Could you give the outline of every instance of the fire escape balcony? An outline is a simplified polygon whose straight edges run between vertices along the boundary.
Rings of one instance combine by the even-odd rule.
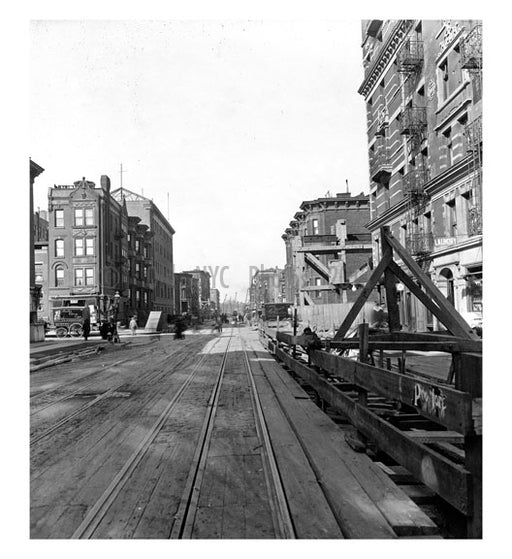
[[[482,118],[481,116],[468,123],[465,128],[464,134],[466,141],[466,150],[468,153],[472,153],[476,155],[480,150],[482,143]]]
[[[384,130],[389,124],[389,113],[386,105],[383,102],[379,107],[377,111],[376,120],[376,135],[384,135]]]
[[[423,41],[410,38],[407,38],[398,51],[396,56],[397,66],[397,71],[401,73],[411,73],[417,71],[423,63],[424,52],[423,51]]]
[[[425,168],[419,167],[421,168],[414,169],[405,174],[403,178],[403,192],[406,194],[424,194],[424,186],[428,179],[428,174]]]
[[[407,235],[406,240],[406,249],[414,256],[423,256],[428,254],[432,252],[434,244],[433,236],[432,233],[412,233]]]
[[[468,236],[471,237],[482,234],[482,211],[480,205],[476,205],[468,210]]]
[[[473,70],[478,70],[482,68],[482,27],[480,23],[470,30],[460,43],[460,57],[462,69]]]
[[[377,139],[374,150],[370,155],[370,170],[371,180],[375,182],[381,182],[383,178],[391,175],[392,167],[389,160],[388,151],[385,139]]]
[[[408,106],[403,110],[400,125],[400,133],[406,135],[418,134],[425,129],[427,124],[426,113],[426,107],[414,107]]]

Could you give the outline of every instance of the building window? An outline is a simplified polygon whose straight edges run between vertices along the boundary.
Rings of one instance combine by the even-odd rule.
[[[92,208],[86,208],[85,211],[85,224],[86,226],[90,226],[94,225],[94,209]]]
[[[57,266],[55,269],[55,283],[56,287],[60,287],[64,286],[64,268],[61,266]]]
[[[74,285],[77,286],[83,286],[84,284],[84,272],[82,268],[75,268],[74,273]]]
[[[457,233],[457,224],[456,203],[454,199],[447,202],[446,207],[446,220],[447,230],[448,236],[456,237]]]
[[[89,256],[92,255],[94,255],[94,239],[92,238],[86,238],[86,241],[85,254]]]
[[[312,222],[312,234],[314,235],[318,235],[319,233],[319,228],[318,219],[313,219]]]
[[[458,45],[453,48],[438,66],[438,88],[440,95],[440,103],[444,102],[462,83],[462,71],[460,65],[460,49]]]
[[[135,242],[135,250],[138,254],[140,251],[140,240],[137,239]]]
[[[137,279],[140,279],[140,263],[136,263],[135,266],[135,275]]]
[[[84,242],[83,238],[75,238],[74,241],[74,248],[75,256],[83,256],[84,254]]]
[[[94,269],[92,268],[86,268],[85,271],[85,283],[87,286],[91,286],[94,285]]]
[[[147,292],[143,292],[143,302],[146,307],[148,304],[148,296]]]
[[[147,275],[148,270],[147,266],[144,266],[143,269],[143,275],[144,279],[147,279],[148,275],[148,273]]]
[[[64,227],[64,210],[62,209],[59,209],[55,210],[55,227]]]
[[[440,89],[442,96],[441,101],[443,101],[448,97],[449,91],[448,82],[449,78],[448,67],[448,58],[446,58],[439,67],[439,71]]]
[[[445,139],[445,147],[446,159],[446,163],[448,167],[452,165],[453,163],[453,141],[452,137],[451,128],[450,128],[444,132],[443,135]]]
[[[57,239],[55,242],[55,256],[58,257],[64,257],[64,240],[62,239]]]
[[[84,224],[84,212],[83,208],[75,208],[74,211],[74,225],[77,226],[83,226]]]

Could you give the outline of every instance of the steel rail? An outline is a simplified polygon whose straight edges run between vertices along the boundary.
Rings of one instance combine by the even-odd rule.
[[[251,386],[251,395],[256,418],[256,427],[259,439],[263,444],[263,464],[269,497],[277,532],[280,538],[287,539],[295,539],[296,535],[295,530],[288,506],[288,504],[276,460],[255,382],[253,373],[245,344],[242,340],[241,344],[244,355],[248,378]]]
[[[45,438],[77,416],[99,402],[109,397],[123,386],[126,382],[122,382],[121,384],[109,389],[78,409],[66,416],[38,435],[35,435],[30,438],[30,445],[33,445]],[[181,348],[180,352],[174,355],[184,356],[179,362],[172,366],[172,369],[175,369],[188,359],[188,353],[186,353],[186,348]],[[162,373],[162,371],[158,371],[156,376],[152,370],[151,372],[146,374],[145,377],[139,377],[139,382],[147,378],[150,379],[155,377]],[[162,361],[163,363],[168,358],[168,354],[166,354]],[[66,397],[58,401],[60,401],[67,399]]]
[[[91,538],[107,512],[136,468],[144,457],[147,451],[161,430],[167,419],[181,397],[193,380],[199,368],[218,342],[217,341],[210,350],[202,356],[180,388],[166,407],[145,437],[97,501],[71,536],[71,539]]]
[[[231,331],[219,369],[218,375],[207,406],[207,412],[199,436],[199,442],[196,448],[185,486],[170,534],[168,539],[191,539],[199,495],[199,489],[201,485],[205,469],[209,445],[212,436],[215,414],[217,409],[223,377],[229,349],[233,335],[233,327]]]
[[[72,380],[57,387],[50,388],[46,390],[30,396],[31,403],[34,398],[41,397],[50,394],[75,383],[91,377],[92,376],[109,370],[114,367],[127,362],[133,359],[133,357],[128,357],[106,366],[103,366],[80,378]],[[96,382],[96,379],[83,385],[67,395],[55,400],[40,408],[30,413],[31,416],[39,413],[45,409],[55,404],[74,396],[84,389],[90,386]],[[144,352],[138,356],[138,360],[155,351],[152,349]],[[180,350],[174,352],[166,353],[166,356],[178,354]],[[193,345],[193,341],[188,343],[186,347]]]

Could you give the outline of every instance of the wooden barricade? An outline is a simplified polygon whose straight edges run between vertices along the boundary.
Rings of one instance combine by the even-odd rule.
[[[481,470],[482,465],[481,378],[481,341],[425,335],[395,334],[382,335],[378,340],[368,336],[367,325],[360,325],[358,338],[329,344],[339,349],[359,348],[360,361],[356,361],[322,350],[309,351],[309,367],[303,360],[293,359],[292,348],[305,343],[305,338],[277,331],[272,351],[278,359],[315,390],[319,397],[345,416],[363,436],[374,442],[379,448],[411,472],[413,476],[435,492],[467,517],[467,535],[471,538],[481,538],[482,524]],[[366,363],[369,350],[382,349],[411,349],[451,351],[454,356],[454,385],[412,375],[402,371],[394,371]],[[401,430],[372,411],[367,405],[366,396],[369,392],[414,408],[418,414],[440,426],[436,431],[409,432]],[[426,445],[438,441],[443,444],[464,442],[465,461],[462,466]],[[352,384],[359,395],[357,399],[346,394],[333,383],[332,378]]]

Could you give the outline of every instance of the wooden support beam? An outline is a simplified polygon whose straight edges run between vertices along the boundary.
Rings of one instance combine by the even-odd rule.
[[[317,258],[313,254],[309,253],[304,253],[306,263],[313,267],[325,280],[329,281],[330,277],[328,268]]]
[[[310,354],[312,364],[333,376],[390,399],[395,400],[414,407],[421,415],[451,430],[464,434],[473,432],[472,399],[470,394],[439,383],[421,378],[413,377],[377,367],[318,350],[313,350]]]
[[[306,286],[300,289],[304,292],[317,291],[329,291],[336,290],[336,287],[332,284],[328,284],[330,285],[307,286]]]
[[[339,245],[334,245],[330,246],[326,245],[318,245],[306,245],[302,247],[297,249],[297,252],[310,253],[338,253],[342,251],[342,247]]]
[[[384,271],[384,283],[386,294],[386,302],[388,313],[388,322],[390,332],[402,330],[401,329],[400,319],[396,289],[396,278],[390,266],[393,262],[392,255],[393,255],[391,246],[388,242],[386,232],[390,233],[388,227],[385,227],[381,229],[380,238],[383,255],[389,255],[390,257],[388,265]]]
[[[467,526],[467,534],[469,538],[482,538],[482,444],[481,415],[479,421],[473,418],[475,423],[481,427],[466,435],[464,440],[465,458],[465,466],[472,473],[470,490],[472,507]],[[463,353],[460,356],[460,370],[456,378],[456,387],[470,392],[472,396],[477,402],[472,411],[479,410],[481,414],[482,380],[482,355]]]
[[[304,297],[304,299],[309,305],[313,305],[315,304],[310,295],[306,292],[301,291]]]
[[[282,361],[318,393],[322,399],[326,400],[330,406],[348,416],[351,423],[370,440],[375,442],[381,449],[406,468],[420,481],[429,487],[464,514],[468,514],[468,489],[470,473],[464,468],[452,462],[425,446],[412,440],[408,435],[379,417],[369,409],[359,404],[336,388],[306,365],[294,360],[284,350],[278,349],[276,353],[278,359]],[[359,365],[368,367],[368,365],[357,363]]]
[[[424,288],[427,294],[436,304],[441,309],[447,314],[452,316],[452,322],[458,325],[457,331],[452,333],[471,339],[477,339],[477,335],[472,330],[463,318],[423,271],[406,250],[391,234],[388,227],[382,228],[382,231],[387,243],[392,247],[404,263],[414,275]]]
[[[389,351],[434,351],[451,353],[454,352],[470,352],[481,351],[481,342],[477,342],[472,340],[448,341],[382,341],[374,340],[371,335],[368,341],[368,347],[370,351],[380,350]],[[357,349],[359,346],[359,338],[352,338],[340,341],[330,341],[330,349]]]
[[[446,326],[451,333],[464,339],[469,339],[466,334],[466,330],[461,328],[459,321],[454,316],[454,312],[449,312],[435,303],[395,262],[390,262],[390,268],[394,273],[409,289],[420,301],[423,304]],[[468,329],[470,327],[465,323]]]
[[[351,308],[334,337],[334,340],[339,340],[343,339],[366,301],[370,295],[373,289],[377,284],[393,256],[388,252],[381,260],[377,266],[373,271],[369,279]]]
[[[417,430],[413,430],[406,433],[415,440],[422,443],[438,443],[436,442],[453,443],[461,444],[464,442],[464,438],[462,434],[452,431],[437,431]]]

